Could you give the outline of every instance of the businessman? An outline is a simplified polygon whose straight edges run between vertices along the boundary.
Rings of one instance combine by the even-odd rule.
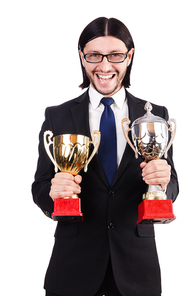
[[[178,181],[172,158],[172,146],[169,151],[167,159],[154,160],[146,164],[141,158],[135,159],[134,153],[127,143],[122,132],[121,120],[127,116],[133,121],[144,114],[144,106],[146,102],[133,96],[126,90],[130,85],[130,77],[134,54],[134,44],[131,34],[125,25],[117,19],[100,17],[88,24],[79,37],[78,49],[84,82],[79,87],[88,89],[80,96],[61,105],[47,108],[45,114],[45,119],[40,133],[39,156],[35,180],[32,186],[32,190],[34,201],[48,217],[52,215],[54,198],[68,197],[75,193],[79,194],[84,218],[82,222],[58,222],[55,234],[55,242],[48,268],[46,274],[44,287],[48,296],[161,296],[161,279],[159,263],[156,248],[153,225],[137,225],[138,207],[142,200],[142,196],[149,184],[160,185],[166,192],[167,198],[175,201],[178,194]],[[82,172],[77,176],[59,172],[55,174],[53,165],[45,151],[43,143],[43,132],[51,129],[54,135],[67,134],[80,134],[90,137],[93,130],[101,130],[101,142],[98,152],[89,165],[87,173]],[[153,105],[153,113],[168,120],[168,113],[165,107]]]

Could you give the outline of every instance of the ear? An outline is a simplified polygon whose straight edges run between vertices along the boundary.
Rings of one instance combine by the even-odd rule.
[[[128,67],[130,65],[134,51],[134,48],[132,48],[128,53]]]
[[[80,57],[82,62],[83,67],[85,67],[85,61],[84,56],[81,50],[79,50]]]

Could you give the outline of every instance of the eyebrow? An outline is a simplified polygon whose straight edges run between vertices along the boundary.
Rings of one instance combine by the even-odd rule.
[[[112,51],[108,54],[117,53],[121,53],[124,51],[118,50],[114,50]],[[94,50],[88,52],[91,53],[96,53],[101,54],[100,51]]]

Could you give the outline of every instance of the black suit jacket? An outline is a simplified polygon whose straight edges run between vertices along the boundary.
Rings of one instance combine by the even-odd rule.
[[[82,191],[80,195],[84,222],[59,222],[56,229],[54,247],[45,280],[45,289],[58,295],[75,296],[91,296],[95,294],[102,283],[110,255],[115,279],[120,292],[125,296],[156,296],[161,294],[161,288],[160,271],[154,236],[154,227],[150,225],[137,225],[138,211],[138,205],[142,200],[142,195],[146,190],[146,185],[141,176],[141,158],[135,159],[134,151],[127,145],[111,188],[108,183],[97,155],[93,159],[89,165],[87,173],[81,172],[82,178]],[[37,169],[32,189],[34,201],[49,218],[53,210],[53,202],[49,195],[51,180],[54,176],[54,167],[45,151],[43,143],[43,132],[50,129],[54,135],[65,134],[82,134],[90,137],[88,108],[89,104],[88,90],[79,97],[64,104],[46,109],[46,118],[40,133],[39,156]],[[141,100],[126,92],[129,110],[129,117],[132,123],[136,118],[143,116],[145,101]],[[174,201],[178,193],[178,182],[172,159],[172,148],[169,149],[167,161],[172,167],[171,180],[167,188],[167,196]],[[168,113],[165,107],[153,105],[153,113],[168,120]]]

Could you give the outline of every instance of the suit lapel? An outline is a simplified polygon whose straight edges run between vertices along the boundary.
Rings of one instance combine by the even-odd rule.
[[[77,134],[81,134],[90,137],[89,117],[89,100],[88,91],[76,99],[76,102],[77,104],[71,108],[72,116],[76,131]]]
[[[143,116],[145,112],[144,111],[144,101],[138,99],[133,96],[128,92],[126,91],[127,102],[128,106],[129,114],[129,119],[131,120],[131,124],[130,125],[139,117]],[[133,157],[135,157],[135,154],[127,142],[126,147],[120,164],[113,182],[113,186],[116,183],[126,168]],[[129,133],[129,137],[132,141],[131,134],[131,130]]]
[[[87,91],[75,101],[78,104],[71,108],[72,116],[76,131],[77,134],[81,134],[87,136],[91,138],[90,128],[89,121],[89,98],[88,91]],[[100,176],[104,183],[108,184],[108,182],[97,154],[93,157],[93,158],[90,164],[91,165],[95,168],[96,173]],[[91,153],[93,149],[91,144],[90,150],[90,154]]]

